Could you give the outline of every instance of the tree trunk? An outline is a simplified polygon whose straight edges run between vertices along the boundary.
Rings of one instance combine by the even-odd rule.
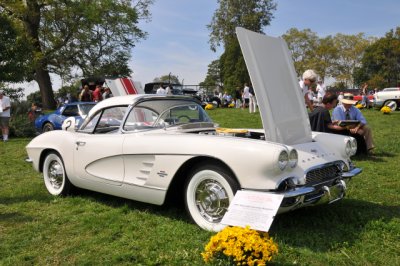
[[[22,20],[26,28],[28,37],[31,38],[33,47],[33,53],[36,55],[43,56],[43,54],[39,39],[39,32],[41,13],[41,9],[42,7],[37,0],[28,0],[25,2],[26,10]],[[56,109],[56,102],[55,100],[49,73],[47,69],[46,58],[39,58],[35,64],[34,70],[35,72],[35,79],[38,83],[41,95],[43,107],[45,109]]]
[[[54,94],[52,88],[49,72],[39,65],[35,70],[35,78],[39,86],[42,100],[43,108],[46,109],[56,109],[56,102],[54,98]]]

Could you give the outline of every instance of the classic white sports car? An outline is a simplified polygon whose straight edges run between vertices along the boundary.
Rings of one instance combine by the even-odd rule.
[[[348,136],[311,132],[307,114],[287,47],[283,40],[269,37],[238,28],[237,32],[257,97],[264,129],[251,129],[229,130],[217,128],[197,101],[191,97],[179,96],[137,95],[114,97],[100,102],[92,109],[79,129],[75,130],[73,117],[64,122],[64,130],[45,133],[33,139],[26,148],[35,169],[43,173],[46,188],[52,195],[66,195],[73,186],[159,205],[164,203],[168,193],[182,196],[189,214],[195,223],[204,229],[217,231],[224,227],[220,222],[237,190],[251,190],[269,193],[278,193],[285,196],[278,212],[283,212],[306,206],[332,202],[342,199],[345,194],[347,181],[362,171],[355,167],[349,158],[356,153],[356,141]]]
[[[400,88],[386,88],[381,91],[374,94],[374,104],[375,108],[382,108],[383,106],[387,106],[393,111],[397,110],[400,106]]]

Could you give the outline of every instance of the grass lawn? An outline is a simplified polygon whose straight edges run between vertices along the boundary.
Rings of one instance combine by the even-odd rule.
[[[40,175],[33,170],[32,166],[24,161],[26,154],[24,148],[30,139],[12,139],[7,143],[0,143],[0,265],[65,265],[69,264],[88,265],[203,265],[201,254],[205,245],[213,234],[202,230],[190,222],[182,206],[155,206],[82,190],[73,196],[63,197],[52,197],[47,193]],[[363,173],[351,181],[346,198],[334,204],[302,209],[277,216],[269,232],[279,246],[279,254],[274,260],[274,265],[400,265],[400,111],[385,116],[377,110],[362,110],[373,130],[376,144],[376,157],[354,157],[355,164],[363,169]],[[208,110],[211,117],[223,127],[242,127],[257,128],[261,127],[259,114],[249,114],[247,110],[229,109]]]

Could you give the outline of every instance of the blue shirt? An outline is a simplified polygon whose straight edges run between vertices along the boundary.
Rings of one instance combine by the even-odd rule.
[[[349,109],[350,119],[346,119],[346,110],[343,105],[339,105],[335,107],[332,113],[332,120],[358,120],[362,123],[360,124],[366,125],[367,123],[365,117],[364,117],[359,109],[352,106]]]

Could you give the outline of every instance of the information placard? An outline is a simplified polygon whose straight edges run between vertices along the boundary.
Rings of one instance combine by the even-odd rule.
[[[276,194],[264,192],[246,191],[238,191],[230,205],[221,222],[222,224],[234,226],[242,226],[240,227],[250,226],[251,229],[268,232],[282,201],[284,196]]]

